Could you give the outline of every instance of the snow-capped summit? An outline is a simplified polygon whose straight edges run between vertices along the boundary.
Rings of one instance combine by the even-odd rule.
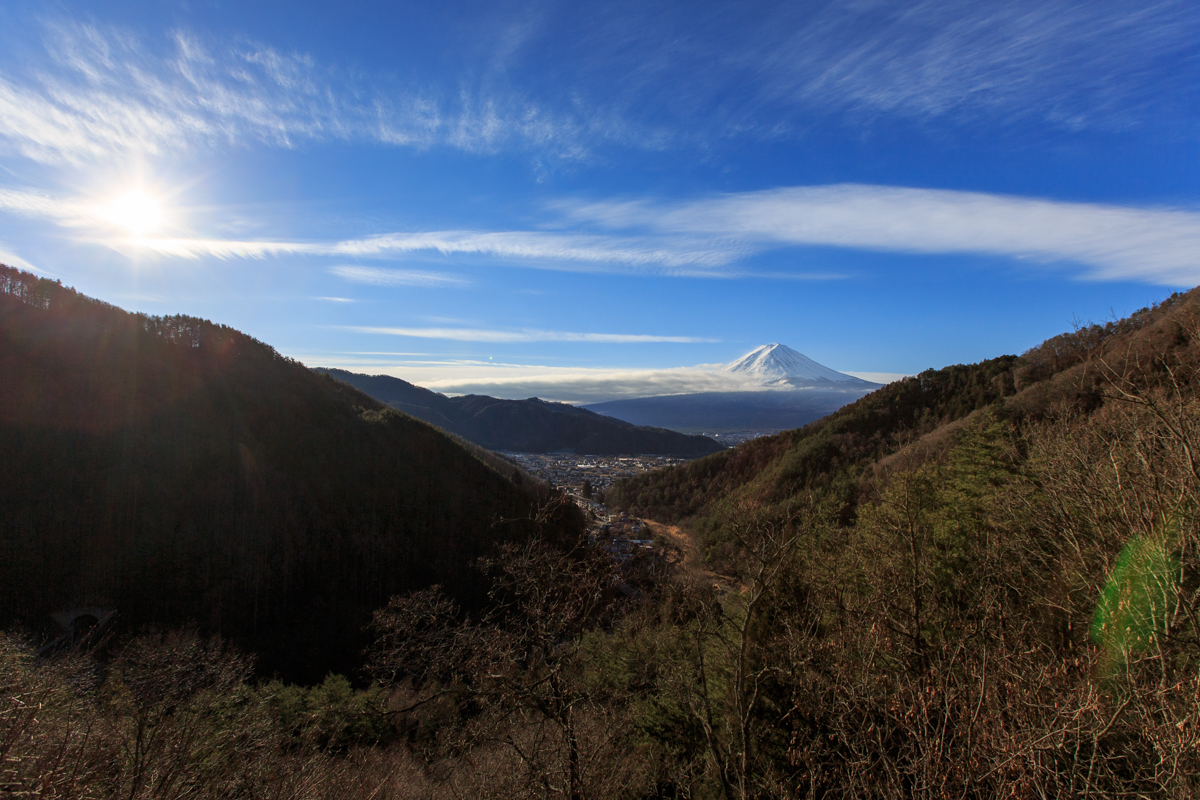
[[[801,386],[814,384],[818,385],[841,384],[847,387],[869,385],[868,383],[852,376],[841,373],[817,363],[804,355],[782,344],[773,343],[757,348],[722,368],[722,372],[756,378],[766,385],[780,386],[785,385]]]

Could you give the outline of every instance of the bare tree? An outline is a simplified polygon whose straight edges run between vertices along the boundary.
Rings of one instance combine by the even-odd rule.
[[[470,719],[461,746],[476,748],[501,743],[519,758],[528,780],[547,795],[558,794],[576,800],[587,797],[598,773],[612,774],[613,743],[620,731],[601,724],[613,714],[588,688],[580,655],[581,640],[588,631],[611,623],[627,598],[615,588],[612,562],[598,553],[582,550],[567,553],[537,542],[506,546],[498,557],[482,564],[492,578],[491,607],[477,623],[464,616],[437,589],[397,598],[376,614],[373,625],[377,638],[369,662],[373,676],[392,685],[407,684],[415,694],[400,710],[406,713],[435,699],[451,697],[461,717]]]

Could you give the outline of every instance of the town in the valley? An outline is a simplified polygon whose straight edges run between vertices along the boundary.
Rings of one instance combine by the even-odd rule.
[[[502,456],[516,464],[529,473],[555,487],[590,498],[595,493],[602,493],[619,479],[629,477],[654,469],[687,463],[690,459],[648,455],[581,455],[562,453],[541,454],[501,452]]]
[[[604,493],[617,480],[651,470],[688,463],[689,459],[666,456],[640,455],[581,455],[557,453],[539,454],[504,452],[503,456],[531,474],[561,490],[579,506],[588,519],[588,544],[604,549],[617,561],[623,563],[638,555],[665,555],[656,551],[654,537],[647,522],[623,512],[613,514],[604,503]]]

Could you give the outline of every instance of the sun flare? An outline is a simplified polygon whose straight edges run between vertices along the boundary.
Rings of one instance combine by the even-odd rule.
[[[137,191],[116,196],[101,208],[101,217],[114,226],[124,229],[136,236],[144,236],[160,230],[166,222],[166,215],[163,205],[159,199],[144,192]]]

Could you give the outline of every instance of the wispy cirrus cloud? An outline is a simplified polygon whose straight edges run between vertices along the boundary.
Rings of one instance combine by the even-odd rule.
[[[313,65],[302,57],[284,57],[267,48],[240,52],[220,63],[195,38],[177,33],[170,54],[154,54],[138,39],[114,29],[71,24],[50,29],[47,66],[34,73],[0,76],[0,138],[25,157],[44,163],[81,163],[118,155],[135,154],[152,156],[229,143],[245,138],[287,146],[297,139],[343,130],[337,110],[323,101],[309,74]]]
[[[1175,122],[1187,120],[1186,104],[1162,89],[1177,82],[1181,72],[1197,73],[1193,47],[1200,32],[1200,11],[1188,0],[1163,0],[1140,4],[1109,0],[1082,3],[1024,0],[995,4],[956,0],[920,0],[909,3],[820,4],[816,9],[785,5],[772,15],[757,44],[746,46],[735,60],[757,76],[759,103],[782,102],[861,114],[899,114],[922,118],[1002,116],[1007,121],[1036,117],[1065,128],[1101,127],[1121,128],[1146,122],[1150,113],[1174,112]]]
[[[254,259],[284,255],[383,258],[422,252],[453,256],[483,256],[518,265],[560,270],[645,272],[681,276],[720,277],[742,276],[753,272],[729,265],[759,249],[752,243],[700,236],[693,233],[683,236],[599,233],[576,231],[494,231],[444,230],[388,233],[331,241],[258,240],[190,237],[138,237],[105,235],[87,237],[118,250],[146,251],[177,258]],[[60,198],[43,192],[0,188],[0,211],[42,219],[70,228],[111,229],[103,208],[87,198]],[[355,265],[333,267],[330,272],[348,280],[379,285],[467,285],[467,279],[419,270],[391,270]]]
[[[543,330],[535,329],[503,330],[496,329],[410,327],[343,326],[339,329],[361,333],[391,335],[405,337],[488,343],[541,342],[579,342],[629,344],[644,343],[708,343],[720,340],[710,338],[683,336],[632,334],[594,333]]]
[[[685,238],[600,235],[566,232],[522,231],[432,231],[406,234],[388,234],[338,243],[339,252],[363,256],[427,250],[448,254],[480,254],[513,259],[552,260],[576,263],[587,262],[651,266],[685,269],[723,266],[747,251],[735,243],[698,238],[693,231]]]
[[[85,202],[79,199],[66,199],[55,197],[47,193],[27,190],[0,188],[0,211],[25,217],[41,219],[69,227],[79,227],[97,224],[100,220],[98,213]]]
[[[0,263],[10,266],[17,267],[32,272],[44,275],[50,274],[35,267],[23,258],[5,247],[3,243],[0,243]]]
[[[358,239],[324,242],[265,241],[189,238],[123,238],[106,240],[113,248],[144,250],[181,258],[260,258],[279,255],[348,256],[363,258],[383,258],[422,251],[447,255],[486,256],[512,265],[568,271],[631,272],[698,277],[735,277],[757,275],[753,270],[733,268],[730,263],[762,249],[751,242],[723,242],[701,236],[637,236],[537,231],[427,231],[423,232],[382,234]],[[822,279],[832,276],[821,274],[807,277]],[[788,277],[806,277],[802,273]]]
[[[163,156],[254,143],[287,148],[306,142],[354,141],[423,149],[442,146],[480,153],[523,150],[558,159],[587,159],[598,146],[610,144],[657,150],[686,143],[707,149],[722,139],[795,137],[819,116],[831,115],[861,126],[882,117],[1000,125],[1033,118],[1057,128],[1128,128],[1150,124],[1195,135],[1197,127],[1188,93],[1176,90],[1200,77],[1194,44],[1200,36],[1200,12],[1190,0],[1163,0],[1137,5],[1115,0],[1085,3],[1020,0],[999,4],[954,0],[848,3],[831,1],[800,4],[781,2],[695,13],[685,6],[650,10],[633,4],[606,16],[564,9],[513,37],[496,37],[494,26],[478,31],[471,50],[495,53],[463,59],[453,75],[431,65],[413,64],[415,81],[356,73],[260,42],[216,42],[184,29],[151,39],[109,26],[62,23],[45,28],[46,49],[36,63],[13,65],[0,76],[0,145],[40,163],[82,165],[117,156]]]
[[[522,150],[561,160],[586,158],[606,143],[656,150],[688,143],[706,148],[725,138],[793,138],[819,115],[836,115],[856,125],[893,117],[1006,125],[1033,117],[1054,127],[1123,129],[1150,123],[1196,134],[1188,93],[1171,90],[1200,75],[1193,45],[1200,35],[1200,11],[1189,0],[1158,0],[1138,6],[1116,0],[1083,3],[1018,0],[998,5],[960,0],[848,3],[830,1],[799,4],[783,2],[694,13],[685,6],[654,11],[632,4],[605,17],[568,10],[548,15],[516,37],[496,37],[493,25],[482,31],[454,74],[416,63],[412,82],[368,75],[255,41],[216,42],[182,29],[152,39],[110,26],[61,23],[44,28],[45,52],[33,63],[12,64],[0,77],[0,146],[41,163],[82,165],[117,156],[163,156],[254,143],[287,148],[306,142],[353,141],[422,149],[442,146],[480,153]]]
[[[390,287],[402,286],[464,288],[472,285],[471,281],[458,276],[429,271],[406,269],[387,269],[349,265],[330,267],[329,273],[353,282],[371,285]]]
[[[843,2],[828,0],[799,3],[784,1],[707,7],[701,12],[686,4],[662,7],[629,2],[601,23],[582,9],[527,41],[521,53],[532,63],[545,50],[576,68],[548,79],[574,93],[583,90],[596,102],[617,103],[630,117],[672,118],[682,139],[798,138],[821,117],[835,117],[858,128],[900,118],[946,125],[1005,127],[1031,122],[1054,129],[1124,129],[1152,124],[1175,134],[1198,132],[1190,99],[1178,89],[1192,84],[1200,71],[1194,44],[1200,36],[1200,10],[1191,0],[1157,0],[1138,4],[1120,0],[1009,0],[1003,3],[945,0]],[[587,34],[587,48],[563,29],[571,25]]]
[[[304,141],[372,141],[380,144],[421,148],[447,146],[477,153],[509,148],[536,148],[540,153],[565,158],[583,157],[591,141],[630,133],[593,116],[552,112],[519,93],[496,87],[445,91],[432,82],[417,88],[345,73],[300,53],[286,53],[262,43],[214,44],[186,31],[173,32],[164,45],[113,27],[61,23],[47,28],[45,60],[37,67],[0,74],[0,143],[31,160],[49,164],[83,164],[117,156],[163,156],[256,142],[288,149]]]

